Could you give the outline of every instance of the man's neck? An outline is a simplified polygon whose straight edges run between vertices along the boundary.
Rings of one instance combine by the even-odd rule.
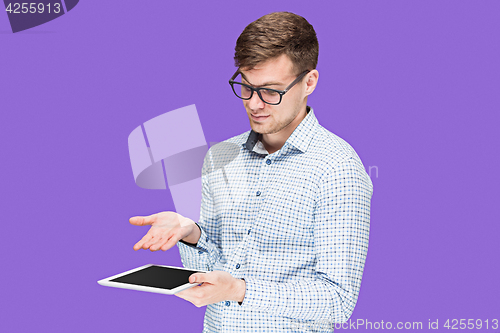
[[[304,108],[291,123],[280,131],[276,133],[268,134],[262,134],[262,142],[265,148],[269,154],[271,154],[279,150],[285,143],[295,129],[307,115],[307,107],[305,106]]]

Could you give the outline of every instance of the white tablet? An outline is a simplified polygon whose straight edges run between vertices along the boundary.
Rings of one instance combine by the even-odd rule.
[[[178,267],[148,264],[98,281],[98,283],[104,286],[121,288],[142,291],[158,293],[171,295],[199,284],[190,284],[188,279],[191,274],[199,272],[206,273],[202,271],[196,271]]]

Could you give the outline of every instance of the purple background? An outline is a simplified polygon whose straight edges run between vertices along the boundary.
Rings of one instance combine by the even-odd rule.
[[[166,253],[134,252],[132,246],[148,230],[128,224],[128,217],[174,209],[169,191],[140,189],[134,182],[128,154],[127,137],[135,127],[165,112],[195,103],[208,141],[221,141],[250,129],[241,101],[234,97],[227,81],[235,70],[232,57],[236,38],[247,24],[268,12],[288,10],[304,16],[316,29],[320,43],[319,84],[310,101],[321,124],[347,141],[356,149],[366,167],[376,166],[371,175],[374,186],[369,250],[360,295],[352,320],[360,318],[375,322],[421,321],[426,328],[429,320],[464,319],[499,319],[499,198],[500,24],[500,1],[293,1],[211,2],[87,0],[56,20],[22,33],[12,34],[5,12],[0,13],[0,153],[1,183],[0,332],[154,332],[201,331],[204,311],[176,297],[102,287],[96,280],[148,263],[180,265],[177,248]]]

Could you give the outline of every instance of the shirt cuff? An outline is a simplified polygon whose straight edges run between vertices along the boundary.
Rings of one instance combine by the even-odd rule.
[[[279,289],[276,284],[271,283],[267,283],[264,281],[258,281],[250,279],[245,278],[246,287],[245,296],[243,302],[239,305],[246,307],[250,307],[253,309],[261,311],[268,311],[274,306],[278,306],[280,299]]]
[[[179,240],[179,242],[194,250],[205,252],[208,252],[208,238],[206,234],[203,230],[198,224],[199,223],[195,223],[200,230],[200,237],[197,243],[198,244],[194,244],[186,242],[182,240]]]

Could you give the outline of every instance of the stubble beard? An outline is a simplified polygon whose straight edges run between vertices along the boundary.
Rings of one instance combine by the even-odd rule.
[[[252,129],[255,132],[261,134],[274,134],[279,132],[287,127],[296,119],[300,112],[300,108],[299,110],[296,110],[294,116],[289,119],[285,119],[285,121],[280,123],[280,122],[276,123],[275,126],[273,126],[267,130],[266,131],[265,126],[261,126],[265,128],[259,130],[255,125],[259,126],[260,125],[252,120],[250,115],[248,115]],[[268,116],[272,118],[272,115]],[[254,124],[254,126],[251,125]]]

